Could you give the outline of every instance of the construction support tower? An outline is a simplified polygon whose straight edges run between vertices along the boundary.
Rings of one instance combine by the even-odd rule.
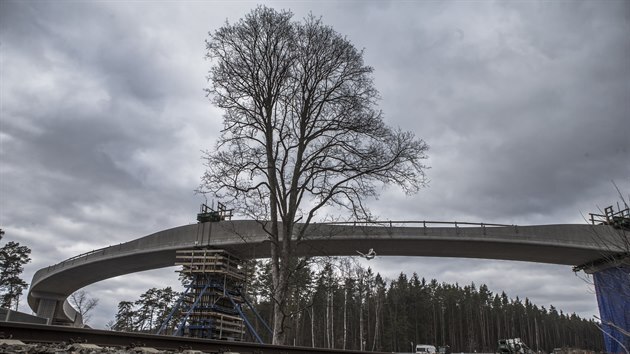
[[[182,266],[181,273],[189,282],[184,293],[158,332],[160,334],[164,333],[170,320],[177,314],[178,324],[173,335],[201,338],[237,341],[244,341],[246,328],[256,342],[262,343],[262,340],[243,311],[243,304],[247,305],[258,318],[259,322],[269,330],[269,328],[245,297],[242,289],[247,278],[241,268],[242,261],[226,251],[218,249],[202,248],[176,251],[176,265]]]

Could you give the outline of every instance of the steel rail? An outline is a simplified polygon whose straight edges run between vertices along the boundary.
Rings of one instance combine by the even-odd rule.
[[[162,350],[180,351],[185,350],[197,350],[212,353],[268,354],[319,353],[336,353],[357,354],[366,352],[353,350],[330,349],[286,346],[215,340],[137,333],[111,331],[63,326],[42,325],[13,322],[0,322],[0,337],[15,339],[27,343],[87,343],[107,347],[121,347],[128,348],[147,347]],[[376,354],[380,352],[369,352]]]

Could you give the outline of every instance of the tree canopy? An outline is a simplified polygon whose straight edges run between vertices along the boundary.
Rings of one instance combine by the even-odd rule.
[[[261,221],[271,240],[271,268],[274,285],[274,343],[284,343],[285,312],[293,244],[303,238],[308,227],[326,206],[347,208],[353,218],[369,218],[370,214],[365,204],[366,199],[377,196],[381,185],[397,185],[408,193],[414,193],[425,184],[425,164],[427,144],[412,133],[387,126],[377,105],[379,95],[373,83],[372,68],[364,63],[362,51],[355,48],[349,40],[311,14],[301,21],[293,21],[291,12],[260,6],[234,24],[226,24],[210,34],[207,43],[207,57],[212,61],[207,92],[216,106],[224,110],[222,134],[215,148],[204,153],[206,170],[199,190],[212,194],[230,204],[241,214]]]

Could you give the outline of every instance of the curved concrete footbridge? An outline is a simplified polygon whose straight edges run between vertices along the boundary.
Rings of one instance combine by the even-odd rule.
[[[605,238],[614,234],[612,227],[605,225],[551,225],[523,226],[486,224],[420,222],[388,222],[379,224],[310,224],[304,239],[294,248],[298,256],[357,256],[357,250],[365,252],[372,247],[379,256],[420,256],[477,258],[510,260],[569,265],[582,265],[624,250],[613,250]],[[66,301],[69,295],[87,285],[117,276],[174,265],[177,250],[208,246],[225,250],[245,259],[270,257],[270,241],[261,224],[255,221],[221,221],[186,225],[165,230],[121,244],[89,252],[37,271],[32,280],[28,295],[28,304],[38,316],[48,318],[48,323],[82,325],[81,315]],[[435,228],[426,225],[441,225]]]

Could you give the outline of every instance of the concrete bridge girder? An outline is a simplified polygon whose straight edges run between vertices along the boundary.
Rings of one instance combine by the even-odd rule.
[[[365,251],[371,247],[381,256],[422,256],[500,259],[569,265],[584,264],[616,251],[594,237],[609,234],[608,225],[559,225],[484,227],[394,227],[314,224],[309,227],[305,239],[295,248],[296,256],[355,256],[357,250]],[[28,295],[29,306],[38,314],[46,317],[53,316],[53,320],[74,324],[80,323],[77,313],[67,302],[67,297],[75,291],[90,284],[113,277],[136,272],[171,266],[175,264],[175,251],[200,246],[210,246],[224,249],[242,258],[268,258],[270,253],[269,240],[261,225],[254,221],[225,221],[213,223],[192,224],[161,231],[141,238],[84,254],[40,270],[34,275]]]

